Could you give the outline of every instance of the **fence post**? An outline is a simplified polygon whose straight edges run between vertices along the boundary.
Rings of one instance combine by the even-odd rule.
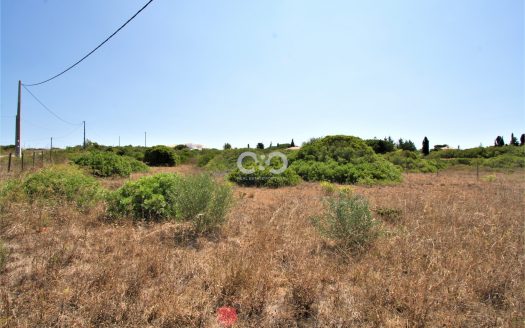
[[[9,153],[8,164],[8,172],[10,172],[11,168],[12,154],[13,153]]]

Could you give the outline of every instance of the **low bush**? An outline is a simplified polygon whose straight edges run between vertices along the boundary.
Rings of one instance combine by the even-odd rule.
[[[321,181],[320,185],[324,194],[329,196],[332,195],[336,194],[337,192],[345,194],[349,196],[354,192],[353,188],[351,186],[345,185],[341,186],[330,182],[325,181]]]
[[[392,164],[384,160],[370,163],[365,162],[356,164],[349,163],[345,164],[341,164],[333,161],[326,162],[308,161],[299,160],[294,162],[291,166],[304,180],[311,181],[327,181],[348,184],[369,184],[391,182],[396,182],[401,180],[401,170]]]
[[[141,220],[169,220],[190,221],[198,232],[205,232],[213,229],[224,222],[226,214],[232,200],[231,188],[227,185],[215,182],[209,175],[183,176],[172,174],[159,174],[152,176],[144,177],[136,181],[129,182],[108,196],[108,211],[112,217],[129,217]]]
[[[102,197],[102,191],[97,181],[93,177],[87,176],[79,169],[69,166],[54,166],[46,168],[38,172],[28,175],[23,181],[21,186],[24,193],[31,202],[38,200],[55,203],[70,202],[74,203],[80,208],[85,208],[91,205]]]
[[[228,210],[232,202],[232,196],[231,187],[227,184],[215,182],[209,175],[205,174],[182,177],[179,187],[177,200],[176,204],[177,208],[177,217],[183,220],[187,220],[191,221],[197,231],[202,232],[210,231],[225,222],[225,218]]]
[[[314,224],[321,234],[336,241],[337,245],[344,249],[362,249],[372,242],[378,236],[378,230],[377,223],[373,219],[369,208],[367,199],[359,195],[351,195],[341,192],[335,196],[327,198],[327,207],[323,216],[313,219]]]
[[[324,181],[323,180],[320,184],[322,190],[325,195],[332,195],[337,189],[336,185],[330,182]]]
[[[349,136],[337,135],[335,136],[329,136],[319,139],[312,139],[301,148],[296,156],[298,160],[325,162],[333,161],[339,163],[353,163],[365,161],[371,161],[377,158],[373,149],[367,145],[365,141],[357,137]]]
[[[74,158],[73,162],[78,165],[88,169],[92,175],[102,177],[121,176],[123,177],[128,176],[133,172],[144,172],[149,169],[147,165],[131,157],[121,156],[111,152],[88,152],[80,155]]]
[[[254,187],[260,187],[277,188],[287,186],[291,186],[299,184],[301,180],[300,176],[293,170],[289,168],[279,174],[275,174],[270,171],[270,167],[263,170],[256,169],[253,173],[248,174],[242,172],[238,169],[235,170],[228,175],[229,180],[241,186]]]
[[[165,146],[156,146],[146,150],[144,156],[144,161],[148,164],[152,166],[174,166],[180,163],[180,160],[173,149]]]
[[[139,161],[143,161],[144,159],[144,154],[146,149],[144,147],[140,147],[128,145],[129,146],[116,147],[112,147],[111,151],[119,155],[133,158]]]
[[[432,158],[491,158],[506,154],[511,155],[522,157],[525,157],[525,146],[516,146],[506,145],[508,146],[497,147],[493,146],[487,147],[478,147],[467,149],[452,149],[435,151],[431,151],[429,157]]]
[[[277,173],[271,172],[272,168],[277,170],[284,165],[279,158],[273,158],[269,166],[264,165],[262,169],[252,158],[248,157],[243,163],[243,167],[247,169],[252,169],[254,173],[244,173],[237,168],[227,176],[229,180],[241,186],[252,187],[261,187],[276,188],[288,186],[295,186],[301,182],[301,178],[293,169],[287,168],[281,173]]]
[[[3,181],[0,185],[0,210],[4,210],[7,204],[14,202],[22,197],[23,197],[22,186],[22,180],[18,178],[12,178]]]
[[[506,169],[510,169],[525,168],[525,157],[520,157],[515,155],[509,154],[500,155],[495,157],[484,160],[482,165],[485,167],[496,168]]]
[[[290,167],[295,170],[299,176],[308,181],[327,181],[348,184],[352,184],[356,183],[367,184],[397,182],[401,180],[401,170],[389,162],[379,155],[375,154],[374,150],[359,138],[351,136],[337,136],[328,136],[321,139],[313,139],[307,143],[300,149]]]
[[[197,157],[197,166],[202,167],[206,166],[214,157],[221,153],[222,152],[216,149],[202,149],[204,150],[200,151]]]
[[[385,159],[402,169],[410,172],[429,173],[434,173],[446,166],[438,159],[434,160],[425,158],[420,154],[418,152],[402,150],[398,150],[384,155],[383,156]]]

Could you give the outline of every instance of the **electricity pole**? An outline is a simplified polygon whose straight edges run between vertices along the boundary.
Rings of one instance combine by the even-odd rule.
[[[19,79],[18,86],[18,102],[16,119],[15,146],[15,156],[17,157],[21,157],[21,150],[22,152],[21,145],[21,91],[22,83]]]
[[[118,142],[119,148],[121,146],[120,139],[120,135],[118,139],[119,140]]]
[[[86,134],[85,121],[83,121],[83,147],[85,150],[86,146]]]
[[[146,140],[147,136],[145,131],[144,134],[144,147],[147,147],[147,141],[146,143],[147,138]]]

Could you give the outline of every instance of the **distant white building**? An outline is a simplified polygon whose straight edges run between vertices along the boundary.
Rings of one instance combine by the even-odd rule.
[[[203,145],[199,144],[198,144],[189,143],[185,144],[189,149],[196,150],[201,150],[205,147]]]

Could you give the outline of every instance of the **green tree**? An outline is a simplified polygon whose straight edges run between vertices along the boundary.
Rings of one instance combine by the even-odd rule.
[[[231,144],[227,143],[225,143],[223,147],[224,150],[229,149],[231,149],[232,148]]]
[[[518,146],[519,144],[518,140],[514,135],[512,132],[511,137],[509,145]]]
[[[428,155],[430,153],[429,146],[429,141],[427,137],[425,136],[423,140],[422,147],[422,151],[424,155]]]
[[[522,134],[520,138],[520,144],[521,146],[525,145],[525,134]]]
[[[414,143],[410,140],[404,141],[403,139],[399,139],[398,146],[399,149],[411,151],[415,151],[417,150]]]
[[[165,146],[156,146],[146,150],[144,156],[144,161],[152,166],[175,166],[180,160],[175,153],[173,149]]]
[[[259,142],[256,147],[258,149],[264,149],[264,144],[260,142]]]
[[[504,140],[502,136],[497,136],[497,139],[496,137],[494,145],[498,147],[501,147],[505,145],[505,144]]]
[[[293,138],[290,144],[290,147],[295,147],[295,144]]]
[[[365,141],[374,151],[375,153],[380,154],[386,154],[386,153],[394,151],[395,147],[393,140],[389,137],[390,138],[379,139],[373,138],[375,139],[369,139]]]

